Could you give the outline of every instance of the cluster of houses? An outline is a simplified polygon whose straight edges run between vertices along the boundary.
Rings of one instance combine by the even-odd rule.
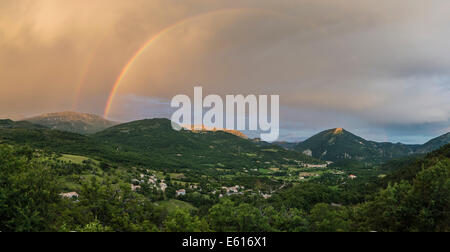
[[[303,172],[299,173],[299,178],[300,180],[304,180],[311,177],[319,177],[320,175],[316,173],[306,172]],[[337,175],[341,175],[345,173],[341,171],[340,171],[333,171],[332,174]],[[355,175],[351,174],[347,177],[350,179],[355,179],[358,177]]]
[[[154,174],[152,175],[141,174],[139,175],[140,179],[132,179],[131,182],[131,189],[134,191],[141,189],[143,184],[147,184],[164,192],[165,192],[168,187],[164,180],[159,180]],[[176,191],[176,197],[186,195],[187,192],[186,189],[181,189]],[[198,185],[190,185],[190,187],[189,188],[193,190],[198,189]],[[147,170],[148,173],[151,170]]]
[[[164,180],[161,180],[158,184],[158,180],[156,176],[154,175],[148,176],[150,175],[140,174],[140,180],[136,179],[132,179],[131,189],[134,191],[135,191],[142,188],[141,185],[142,184],[146,183],[153,187],[158,188],[162,191],[165,191],[167,188],[168,187]]]
[[[253,192],[253,190],[252,189],[248,189],[246,190],[244,186],[238,185],[234,185],[236,186],[226,187],[221,187],[220,194],[219,193],[219,198],[223,198],[224,196],[228,196],[240,194],[241,195],[245,193],[246,192]],[[181,189],[176,191],[176,195],[177,197],[185,195],[187,193],[185,189]],[[270,194],[266,194],[259,191],[259,193],[263,198],[268,199],[273,196]],[[193,189],[198,189],[198,186],[194,185],[192,185],[188,188]],[[213,191],[210,193],[214,194],[218,193],[217,191]]]
[[[240,193],[240,190],[244,190],[245,188],[242,186],[236,185],[232,187],[222,187],[223,191],[224,189],[225,191],[228,196],[231,195]]]
[[[326,168],[330,165],[334,163],[331,161],[326,161],[326,163],[324,164],[303,164],[303,167],[310,168]]]
[[[60,196],[64,198],[71,199],[77,199],[79,198],[79,194],[76,192],[69,192],[67,193],[61,193]]]
[[[228,196],[236,194],[243,194],[243,192],[242,192],[245,188],[244,186],[236,185],[235,186],[229,187],[223,187],[221,188],[225,193]],[[221,198],[225,195],[221,194],[218,196]],[[215,193],[214,191],[213,193]]]
[[[302,180],[303,180],[310,177],[319,177],[320,175],[316,173],[306,172],[303,172],[299,173],[299,179]]]
[[[181,190],[177,190],[176,193],[176,197],[182,196],[186,195],[187,191],[186,193],[186,189],[179,189]],[[191,185],[190,184],[189,189],[194,190],[199,189],[199,186],[197,185]]]
[[[328,164],[305,164],[304,166],[307,168],[327,168]]]

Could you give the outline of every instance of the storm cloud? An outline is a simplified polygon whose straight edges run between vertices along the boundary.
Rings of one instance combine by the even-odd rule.
[[[450,122],[450,18],[448,1],[438,0],[364,0],[244,0],[238,1],[216,0],[137,0],[133,1],[111,0],[1,0],[0,5],[0,117],[23,116],[55,111],[72,110],[102,114],[112,87],[127,62],[144,43],[157,34],[161,34],[136,61],[125,76],[120,86],[110,114],[111,119],[125,121],[146,117],[171,116],[166,104],[176,94],[192,94],[194,86],[203,86],[205,93],[225,94],[280,94],[282,139],[298,140],[324,129],[336,127],[343,127],[364,137],[381,141],[422,142],[429,138],[449,131]]]

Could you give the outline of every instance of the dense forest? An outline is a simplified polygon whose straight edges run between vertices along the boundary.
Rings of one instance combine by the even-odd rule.
[[[86,160],[80,163],[64,162],[59,154],[28,147],[0,144],[0,231],[77,231],[81,232],[136,231],[217,231],[262,232],[269,231],[281,232],[304,231],[378,231],[382,232],[399,231],[450,231],[450,144],[425,156],[386,163],[376,169],[388,172],[382,176],[368,176],[363,179],[348,181],[335,188],[332,178],[320,178],[297,183],[290,183],[276,191],[268,199],[249,192],[222,197],[190,192],[175,199],[172,191],[161,192],[143,185],[139,190],[132,190],[123,169],[111,163]],[[78,197],[61,197],[61,190],[67,186],[67,178],[79,182]],[[191,207],[169,207],[162,202],[186,202]],[[168,187],[175,188],[181,187],[166,174]],[[246,177],[242,177],[240,183],[245,183]],[[212,185],[198,184],[204,188]],[[265,183],[262,178],[258,183]]]

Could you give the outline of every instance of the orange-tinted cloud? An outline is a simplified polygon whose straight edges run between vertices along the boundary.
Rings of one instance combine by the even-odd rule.
[[[280,94],[282,106],[293,110],[330,111],[377,125],[437,123],[447,122],[450,117],[449,89],[450,61],[448,28],[450,20],[446,12],[449,4],[442,1],[403,0],[399,1],[318,0],[246,0],[238,1],[216,0],[137,0],[133,1],[111,0],[2,0],[0,6],[0,116],[20,114],[25,115],[75,108],[84,111],[102,114],[111,89],[130,58],[151,38],[170,27],[170,31],[164,33],[142,53],[124,76],[112,106],[111,117],[131,119],[135,111],[125,98],[130,96],[167,100],[179,93],[191,94],[193,86],[202,85],[206,93],[229,94]],[[307,119],[322,125],[320,113]],[[296,118],[290,112],[285,117]]]

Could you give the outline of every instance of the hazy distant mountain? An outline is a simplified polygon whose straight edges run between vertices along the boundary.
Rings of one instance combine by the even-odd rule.
[[[53,113],[45,114],[38,116],[30,118],[23,120],[30,122],[34,124],[42,125],[52,129],[71,132],[76,133],[84,134],[88,134],[95,133],[118,124],[117,122],[109,121],[99,116],[91,114],[80,113],[74,112],[62,112],[58,113]]]
[[[429,141],[423,145],[419,147],[416,151],[418,153],[427,153],[438,149],[445,145],[450,143],[450,132],[443,135],[433,139]]]
[[[361,161],[381,161],[392,158],[413,154],[418,146],[388,143],[379,143],[371,141],[368,141],[341,128],[332,129],[324,131],[298,144],[295,149],[304,153],[320,159],[334,161],[346,159],[349,159]]]
[[[273,144],[280,146],[286,149],[291,150],[295,149],[295,148],[298,144],[300,142],[294,142],[280,141],[276,141],[278,142],[273,142]]]
[[[9,119],[3,119],[5,120],[0,120],[0,129],[15,129],[19,128],[24,129],[44,129],[48,127],[46,127],[41,125],[37,125],[30,122],[24,121],[22,121],[16,122]]]
[[[372,141],[368,141],[341,128],[337,128],[324,131],[296,145],[295,149],[304,153],[320,159],[334,161],[348,159],[362,161],[385,161],[389,159],[401,157],[416,154],[421,154],[430,152],[450,143],[450,133],[444,135],[434,139],[423,145],[409,145],[398,143],[381,143]]]

